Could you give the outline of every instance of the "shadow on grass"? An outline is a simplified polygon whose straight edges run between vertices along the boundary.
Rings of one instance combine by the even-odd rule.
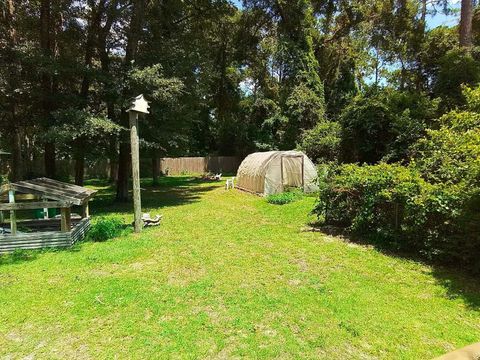
[[[169,176],[159,178],[159,182],[155,184],[150,180],[142,180],[141,184],[142,190],[142,209],[154,208],[159,209],[172,206],[177,206],[189,204],[200,200],[203,193],[214,190],[222,184],[222,181],[206,181],[199,178],[182,176]],[[115,187],[104,182],[95,181],[87,183],[90,185],[100,187],[97,194],[91,204],[92,214],[102,216],[111,212],[122,213],[132,213],[132,202],[119,202],[115,201]]]
[[[448,266],[432,261],[427,260],[419,254],[415,254],[402,251],[398,251],[389,247],[383,243],[375,242],[362,237],[352,235],[343,228],[334,226],[314,226],[311,231],[319,231],[328,235],[338,237],[347,242],[373,247],[380,252],[388,256],[415,261],[430,266],[432,275],[436,280],[437,283],[446,289],[447,298],[452,299],[461,298],[469,309],[480,311],[480,284],[478,281],[478,276],[471,275],[461,268],[461,264]]]
[[[82,241],[70,247],[53,247],[38,249],[18,249],[12,252],[8,253],[0,254],[0,266],[7,265],[11,265],[34,261],[38,258],[39,255],[47,253],[66,252],[79,252],[82,244],[85,242]]]
[[[223,181],[206,181],[199,178],[182,176],[160,177],[158,184],[153,184],[151,180],[142,180],[142,209],[155,208],[162,208],[170,206],[177,206],[192,203],[200,200],[203,193],[216,189]],[[91,202],[91,212],[93,216],[105,216],[112,212],[132,214],[132,202],[126,202],[124,203],[115,201],[115,189],[114,185],[110,184],[105,180],[88,180],[85,184],[99,188],[97,195]],[[0,266],[33,261],[40,255],[45,253],[60,252],[77,252],[81,250],[82,245],[89,240],[84,240],[71,247],[37,249],[33,250],[25,250],[19,249],[7,254],[0,254]],[[130,228],[131,224],[125,224],[125,227]]]

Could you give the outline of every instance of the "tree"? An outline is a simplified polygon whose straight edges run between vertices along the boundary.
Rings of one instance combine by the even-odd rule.
[[[459,28],[459,43],[461,47],[470,47],[472,44],[472,27],[473,9],[473,5],[472,0],[461,0],[461,14]]]
[[[40,7],[40,46],[45,64],[42,70],[42,78],[41,82],[42,96],[43,124],[47,131],[53,124],[53,119],[52,114],[56,107],[54,99],[57,89],[58,84],[51,71],[54,59],[58,54],[57,38],[58,22],[56,7],[53,5],[51,0],[41,0]],[[46,141],[44,147],[45,170],[47,177],[55,178],[56,172],[56,168],[55,163],[56,159],[55,150],[55,143],[52,141]]]
[[[332,161],[337,161],[339,157],[341,138],[341,125],[336,122],[325,121],[317,124],[313,129],[308,130],[303,133],[302,138],[298,146],[301,150],[305,152],[310,159],[316,163],[322,163]]]
[[[86,30],[86,37],[84,47],[84,73],[81,82],[79,95],[80,108],[84,109],[88,108],[89,102],[88,96],[92,79],[92,65],[97,41],[97,37],[100,32],[101,21],[106,10],[106,0],[100,0],[97,5],[94,1],[89,1],[90,12],[87,16],[88,20]],[[75,159],[75,184],[83,186],[85,166],[85,156],[86,150],[85,148],[86,140],[84,136],[78,136],[75,141],[74,157]]]
[[[124,71],[128,73],[137,55],[137,52],[142,30],[142,26],[144,17],[145,0],[134,0],[132,5],[129,26],[127,34],[127,42],[124,63]],[[116,198],[119,201],[128,201],[128,180],[130,172],[130,148],[128,140],[128,134],[125,130],[121,135],[120,140],[118,167],[117,189]],[[129,127],[128,122],[128,115],[122,110],[120,125],[126,129]],[[124,87],[122,95],[123,95],[123,100],[133,96],[129,88]]]
[[[22,142],[21,137],[22,130],[20,126],[21,121],[18,116],[19,114],[19,100],[18,95],[20,91],[20,78],[19,70],[20,67],[17,50],[17,31],[15,22],[15,5],[13,0],[7,0],[5,4],[5,8],[3,12],[3,23],[6,36],[5,40],[6,46],[3,52],[5,61],[3,65],[6,69],[5,78],[6,85],[5,90],[5,96],[6,100],[5,107],[7,108],[6,127],[8,129],[7,133],[11,140],[12,158],[12,180],[20,180],[23,175]]]

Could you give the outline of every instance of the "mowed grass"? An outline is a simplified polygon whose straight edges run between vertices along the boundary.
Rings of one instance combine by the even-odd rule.
[[[264,199],[237,191],[225,191],[220,183],[201,183],[187,177],[162,178],[161,186],[151,187],[145,181],[144,210],[165,215],[161,226],[100,243],[82,243],[69,250],[24,253],[0,258],[0,358],[72,359],[227,358],[426,359],[480,340],[480,292],[473,280],[402,258],[385,255],[373,248],[353,244],[319,233],[301,232],[316,198],[306,197],[294,203],[281,206],[270,205]],[[101,191],[92,205],[93,217],[113,213],[131,223],[131,204],[117,205],[112,202],[113,190],[100,184],[92,184]]]

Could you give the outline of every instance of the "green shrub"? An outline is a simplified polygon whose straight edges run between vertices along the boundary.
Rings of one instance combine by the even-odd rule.
[[[303,193],[301,190],[297,189],[293,189],[282,193],[274,194],[267,196],[267,202],[271,204],[280,205],[291,203],[300,199],[303,197]]]
[[[319,168],[320,196],[314,211],[321,220],[328,224],[348,227],[352,232],[363,235],[380,243],[394,248],[417,253],[446,262],[460,263],[466,268],[480,272],[480,187],[480,87],[472,89],[465,87],[463,93],[466,99],[466,109],[450,111],[438,120],[436,129],[428,129],[424,138],[419,139],[410,150],[413,157],[408,167],[397,164],[382,164],[366,166],[348,165]]]
[[[125,226],[122,220],[116,217],[100,217],[93,223],[91,228],[88,234],[88,239],[92,241],[105,241],[112,238],[119,236],[124,232]]]
[[[339,153],[341,137],[341,128],[340,124],[336,122],[322,121],[313,128],[309,130],[304,131],[300,142],[298,146],[300,150],[304,151],[313,162],[317,163],[336,160]]]
[[[346,227],[354,233],[363,236],[380,245],[398,250],[417,253],[431,259],[441,260],[445,262],[459,261],[473,269],[478,263],[476,259],[480,256],[479,213],[480,193],[477,188],[470,188],[462,184],[431,184],[422,177],[420,171],[412,166],[407,167],[396,164],[386,164],[382,163],[377,165],[361,166],[351,164],[340,166],[329,173],[325,184],[320,190],[320,195],[314,213],[327,224]]]

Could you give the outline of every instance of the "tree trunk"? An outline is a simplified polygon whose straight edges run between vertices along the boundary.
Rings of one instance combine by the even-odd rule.
[[[40,15],[40,46],[44,57],[52,60],[54,44],[52,43],[53,39],[52,35],[53,31],[54,23],[51,12],[51,0],[41,0]],[[42,106],[44,126],[47,130],[51,126],[52,120],[51,114],[53,109],[53,105],[52,101],[53,97],[53,90],[54,86],[50,72],[44,71],[41,77],[42,99]],[[47,177],[54,178],[56,173],[55,154],[55,143],[47,141],[44,146],[44,152],[45,172]]]
[[[465,47],[470,47],[472,44],[472,27],[473,7],[472,0],[462,0],[461,5],[461,14],[459,30],[460,30],[459,36],[459,40],[460,46]]]
[[[142,27],[144,10],[145,4],[145,0],[134,0],[131,19],[129,28],[124,66],[126,73],[131,65],[136,56]],[[128,132],[123,131],[120,138],[120,145],[118,167],[118,174],[116,200],[120,201],[128,201],[128,182],[130,171],[130,151],[129,136]],[[123,111],[121,115],[121,120],[120,124],[125,128],[129,128],[128,114]],[[125,88],[123,94],[124,98],[131,96],[130,89]]]
[[[17,127],[11,135],[12,143],[12,181],[17,181],[22,180],[23,174],[22,148],[21,133]]]
[[[427,6],[427,0],[422,0],[421,3],[421,16],[420,20],[422,29],[421,28],[422,33],[424,33],[426,28],[426,24]]]
[[[159,174],[159,159],[156,152],[154,151],[152,154],[152,181],[154,185],[157,184],[158,184]]]
[[[85,44],[85,53],[84,62],[85,70],[82,81],[80,92],[80,97],[82,101],[82,107],[85,108],[88,106],[88,97],[91,80],[89,71],[92,64],[96,42],[96,38],[99,33],[101,20],[105,11],[105,4],[106,0],[101,0],[96,8],[94,1],[92,4],[91,13],[87,33],[87,38]],[[84,173],[86,146],[87,140],[83,135],[74,142],[75,150],[75,184],[79,185],[83,185],[84,181]]]
[[[106,18],[105,25],[99,29],[97,41],[97,46],[100,57],[101,66],[102,72],[106,75],[103,84],[105,89],[109,89],[112,85],[109,79],[110,71],[110,65],[109,50],[107,46],[107,38],[113,24],[117,15],[117,8],[118,0],[111,0],[109,8]],[[116,183],[118,178],[118,148],[117,150],[118,140],[116,135],[112,135],[110,139],[109,170],[109,179],[110,183]],[[110,120],[115,121],[115,106],[114,99],[107,93],[106,99],[107,115]]]
[[[10,109],[10,114],[9,135],[11,138],[12,162],[12,180],[15,181],[21,180],[23,175],[23,165],[21,149],[22,145],[21,136],[21,131],[19,121],[17,117],[17,107],[16,90],[19,86],[19,71],[17,57],[15,52],[17,44],[17,36],[15,24],[15,5],[13,0],[7,0],[6,5],[6,10],[4,14],[7,33],[8,49],[6,53],[8,68],[7,85],[9,96],[8,106]]]
[[[83,186],[84,182],[85,164],[85,150],[86,142],[84,137],[80,137],[75,140],[74,146],[74,150],[75,168],[74,166],[75,172],[75,185]]]

